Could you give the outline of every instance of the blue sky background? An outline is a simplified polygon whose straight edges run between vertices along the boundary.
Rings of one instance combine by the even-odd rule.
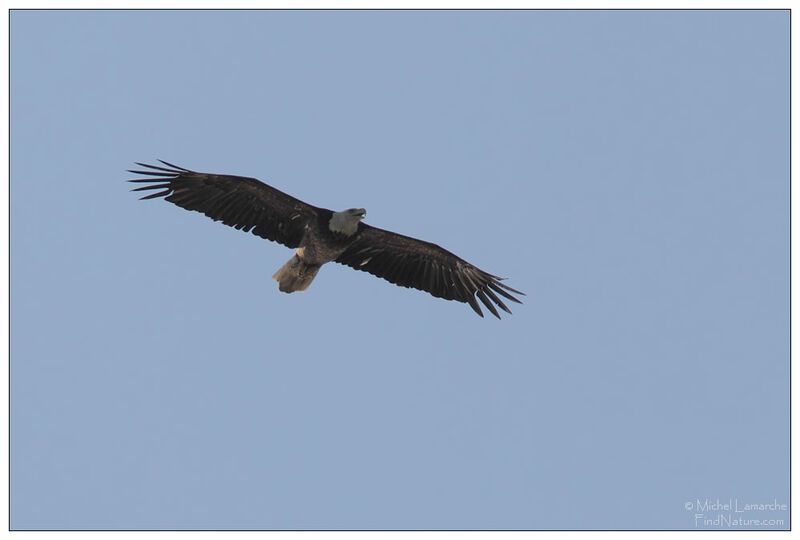
[[[730,512],[695,509],[698,501],[789,504],[789,408],[789,15],[787,11],[269,12],[15,12],[11,14],[11,527],[20,529],[119,528],[392,529],[715,528],[702,522]],[[466,304],[448,303],[333,264],[325,267],[306,294],[283,295],[270,277],[292,251],[160,201],[139,202],[124,181],[133,162],[158,158],[197,170],[254,176],[311,203],[335,209],[364,206],[368,223],[438,243],[528,294],[510,317],[478,319]],[[789,511],[750,511],[736,518],[785,520],[766,528],[789,528]]]

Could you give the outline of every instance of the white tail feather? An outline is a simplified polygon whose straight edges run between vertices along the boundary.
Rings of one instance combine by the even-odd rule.
[[[305,263],[295,254],[289,261],[273,274],[272,278],[278,281],[280,291],[287,293],[306,290],[313,280],[318,272],[320,267],[319,265],[310,265]]]

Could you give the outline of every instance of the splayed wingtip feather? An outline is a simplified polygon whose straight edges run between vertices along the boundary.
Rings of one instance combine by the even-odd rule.
[[[494,315],[499,319],[500,319],[499,313],[483,291],[483,290],[479,289],[475,292],[477,296],[490,311]]]

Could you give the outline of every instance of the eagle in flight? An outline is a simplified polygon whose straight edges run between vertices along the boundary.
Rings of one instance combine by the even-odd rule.
[[[200,212],[216,221],[282,244],[296,251],[292,258],[272,276],[278,283],[279,290],[288,293],[307,289],[322,265],[332,261],[375,275],[397,285],[426,291],[435,297],[468,303],[479,316],[484,317],[476,298],[493,314],[500,319],[496,306],[507,312],[511,312],[500,297],[521,304],[512,294],[525,295],[502,283],[500,278],[482,270],[435,244],[371,226],[362,222],[367,210],[361,208],[353,208],[339,212],[317,207],[299,200],[253,178],[196,172],[159,160],[164,166],[135,163],[148,170],[128,170],[132,173],[148,176],[129,181],[147,184],[132,191],[161,190],[140,199],[163,198],[182,208]]]

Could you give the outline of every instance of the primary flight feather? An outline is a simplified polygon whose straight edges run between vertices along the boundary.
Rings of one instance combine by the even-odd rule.
[[[511,314],[502,298],[521,304],[512,294],[525,295],[503,283],[500,278],[483,271],[438,245],[367,225],[361,221],[367,213],[362,207],[337,212],[314,206],[299,200],[253,178],[195,172],[160,160],[163,166],[136,163],[147,170],[129,170],[148,177],[129,181],[148,184],[132,191],[159,190],[141,198],[148,199],[161,197],[185,209],[201,212],[214,220],[279,243],[296,250],[294,256],[272,276],[278,283],[280,291],[288,293],[307,289],[322,265],[332,261],[375,275],[397,285],[425,291],[436,297],[468,303],[478,315],[483,316],[478,300],[493,314],[500,319],[496,306]]]

